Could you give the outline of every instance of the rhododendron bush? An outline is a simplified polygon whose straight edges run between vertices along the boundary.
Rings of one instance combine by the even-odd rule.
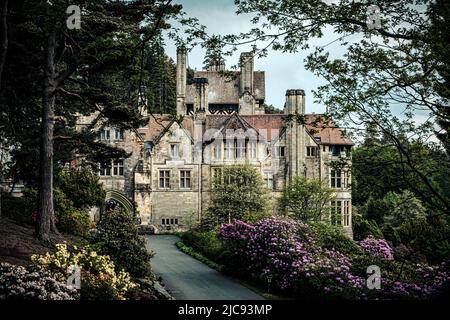
[[[383,266],[382,279],[383,283],[382,290],[368,290],[366,286],[367,275],[357,272],[351,255],[345,254],[332,248],[324,248],[318,245],[313,231],[310,226],[304,223],[285,218],[274,218],[261,220],[254,225],[250,225],[240,221],[223,225],[219,232],[219,236],[231,252],[240,269],[251,274],[253,278],[265,283],[269,281],[273,287],[284,292],[289,292],[300,296],[325,295],[332,297],[357,298],[387,298],[394,297],[425,298],[434,294],[447,284],[449,279],[448,268],[443,265],[437,268],[430,267],[427,282],[422,284],[406,283],[395,280],[386,264],[393,263],[392,249],[384,240],[368,239],[361,241],[362,250],[358,251],[358,255],[365,254],[365,262],[368,266],[375,261]]]
[[[392,260],[394,259],[394,255],[393,250],[390,246],[385,240],[381,239],[376,239],[372,236],[370,236],[359,242],[361,246],[367,253],[371,255],[380,257],[384,258],[388,260]]]
[[[37,268],[26,268],[21,266],[17,266],[6,263],[0,263],[0,300],[8,299],[19,300],[71,300],[78,299],[78,294],[76,290],[68,287],[65,281],[58,281],[50,272]]]

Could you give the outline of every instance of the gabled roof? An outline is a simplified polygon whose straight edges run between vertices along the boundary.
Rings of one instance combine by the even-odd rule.
[[[319,114],[306,114],[306,128],[316,141],[319,139],[320,144],[329,145],[354,145],[353,141],[349,138],[345,136],[342,130],[329,118]]]
[[[248,138],[252,137],[256,139],[260,134],[259,134],[258,130],[245,121],[242,116],[238,115],[236,112],[231,115],[208,115],[206,118],[206,131],[213,129],[217,130],[217,134],[212,135],[211,137],[210,132],[203,138],[207,141],[214,139],[219,133],[224,137],[230,138],[235,137],[241,137],[244,133]],[[266,138],[262,137],[264,139]]]
[[[157,144],[161,138],[170,128],[175,121],[172,115],[168,114],[154,114],[150,116],[149,121],[148,128],[146,129],[145,138],[146,141],[151,141],[155,144]],[[180,125],[181,128],[187,131],[192,140],[193,135],[194,125],[192,119],[188,117],[184,117],[183,121]]]
[[[214,129],[219,130],[224,137],[227,129],[237,130],[241,129],[245,131],[250,129],[255,131],[260,138],[268,141],[272,141],[279,138],[285,130],[285,114],[241,115],[235,113],[231,115],[207,115],[205,130]],[[343,132],[331,119],[319,114],[306,114],[305,117],[307,131],[319,144],[330,145],[354,145],[351,139],[345,136]],[[171,126],[175,121],[171,115],[165,114],[155,114],[150,117],[148,127],[145,132],[145,141],[151,141],[156,144]],[[184,117],[181,127],[189,133],[191,138],[194,137],[194,120],[190,117]],[[211,140],[209,136],[205,140]]]

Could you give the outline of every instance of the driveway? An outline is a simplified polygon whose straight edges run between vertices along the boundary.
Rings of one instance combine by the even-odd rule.
[[[262,297],[246,287],[218,272],[179,250],[174,244],[180,239],[176,236],[168,235],[149,235],[147,238],[147,248],[155,252],[155,256],[151,260],[153,270],[157,275],[161,276],[166,287],[176,299],[183,300],[259,300],[263,299]]]

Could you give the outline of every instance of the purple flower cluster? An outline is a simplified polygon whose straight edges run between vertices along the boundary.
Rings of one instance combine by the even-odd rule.
[[[387,242],[383,239],[376,239],[372,236],[370,235],[359,243],[362,248],[369,254],[376,257],[380,257],[385,259],[388,260],[394,260],[394,255],[393,250]]]
[[[372,262],[365,260],[364,265],[352,265],[360,253],[356,253],[352,262],[351,256],[333,249],[322,248],[315,240],[314,234],[308,225],[291,219],[273,217],[268,219],[261,220],[253,226],[241,221],[223,225],[219,233],[240,269],[246,272],[254,278],[266,282],[270,281],[271,285],[283,291],[309,295],[313,293],[324,295],[363,299],[395,299],[399,298],[418,299],[430,298],[439,294],[450,282],[449,263],[436,266],[420,265],[414,266],[414,274],[400,280],[386,265],[382,271],[382,283],[381,290],[369,290],[366,286],[365,274],[355,274],[358,270],[365,269]],[[385,263],[395,264],[391,247],[383,240],[379,240],[369,237],[360,242],[361,247],[368,253],[368,257],[381,257],[385,259]]]
[[[294,220],[274,217],[257,222],[254,227],[239,221],[232,224],[224,225],[220,231],[220,235],[231,249],[233,253],[252,275],[263,280],[270,279],[272,284],[282,290],[294,291],[301,287],[309,286],[326,293],[340,292],[347,287],[356,288],[362,288],[365,282],[362,278],[352,275],[350,271],[351,267],[351,259],[340,252],[323,249],[317,245],[312,236],[312,231],[308,225]]]

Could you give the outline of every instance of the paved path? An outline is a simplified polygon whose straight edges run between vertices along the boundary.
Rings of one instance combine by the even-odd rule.
[[[166,287],[176,299],[183,300],[259,300],[264,298],[235,281],[225,276],[188,255],[182,252],[174,245],[180,238],[170,235],[150,235],[147,239],[147,247],[155,252],[155,256],[151,260],[152,268],[156,274],[161,276]]]

